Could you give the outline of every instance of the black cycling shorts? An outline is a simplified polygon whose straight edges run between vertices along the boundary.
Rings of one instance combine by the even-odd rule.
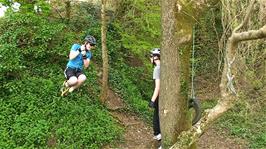
[[[82,74],[83,74],[82,70],[80,69],[75,68],[71,68],[67,67],[64,72],[64,74],[67,80],[71,77],[74,76],[78,77],[77,78]]]

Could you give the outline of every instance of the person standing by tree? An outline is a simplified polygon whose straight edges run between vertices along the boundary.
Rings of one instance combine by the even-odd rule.
[[[159,120],[159,100],[160,82],[160,49],[158,48],[153,48],[151,52],[150,57],[151,63],[155,66],[153,72],[153,79],[155,83],[155,87],[154,90],[153,95],[150,102],[149,103],[149,107],[154,108],[153,123],[154,136],[153,139],[160,141],[161,139],[160,121]]]
[[[82,71],[83,67],[88,68],[90,61],[92,57],[91,49],[93,49],[94,48],[96,44],[96,40],[93,36],[89,35],[87,35],[84,40],[85,40],[83,45],[76,44],[72,45],[72,47],[69,56],[69,60],[67,64],[67,67],[64,72],[65,76],[67,80],[63,83],[63,86],[61,90],[61,96],[63,96],[67,94],[68,92],[70,93],[72,92],[83,84],[86,79],[86,77]]]

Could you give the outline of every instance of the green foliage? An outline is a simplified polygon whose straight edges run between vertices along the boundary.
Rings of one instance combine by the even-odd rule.
[[[14,46],[10,44],[2,44],[0,48],[0,73],[14,72],[18,72],[18,71],[23,69],[23,65],[21,63],[21,56],[17,51],[18,49]]]
[[[0,44],[8,43],[13,45],[19,48],[16,52],[21,53],[25,56],[29,56],[29,54],[31,58],[43,58],[50,54],[67,55],[66,47],[68,49],[70,48],[65,46],[68,44],[61,44],[70,41],[65,41],[63,34],[66,29],[65,25],[57,23],[52,23],[42,17],[31,14],[12,14],[6,17],[5,19],[1,20],[0,27],[0,32],[4,33],[0,37]],[[72,39],[67,39],[70,40]]]
[[[84,86],[77,91],[65,98],[59,97],[59,90],[64,78],[63,73],[66,63],[66,57],[72,44],[75,39],[81,36],[73,32],[66,27],[67,25],[53,21],[51,22],[44,18],[30,14],[23,14],[15,13],[6,16],[0,20],[1,57],[0,70],[1,76],[0,80],[1,84],[0,89],[1,89],[0,108],[1,113],[0,118],[0,148],[46,148],[50,147],[67,148],[99,148],[103,145],[119,138],[122,132],[121,128],[115,123],[113,119],[99,102],[98,96],[100,92],[100,86],[97,81],[97,74],[95,66],[91,66],[85,74],[89,76]]]
[[[129,71],[136,71],[138,70],[133,70],[133,68],[130,68],[125,65],[119,70],[120,69],[111,69],[110,78],[110,83],[117,93],[118,92],[129,106],[129,109],[139,114],[144,118],[150,120],[152,112],[149,109],[147,105],[150,98],[144,100],[140,90],[135,84],[132,80],[137,79],[139,79],[135,76],[131,76],[126,75],[129,74]],[[148,88],[145,90],[152,90],[152,88]],[[140,80],[137,82],[141,82]],[[135,77],[134,79],[132,78]]]
[[[105,143],[107,143],[116,138],[122,131],[115,124],[112,118],[107,113],[97,100],[92,98],[86,94],[82,94],[83,91],[70,96],[69,98],[64,98],[58,97],[58,82],[52,79],[45,79],[33,77],[28,77],[25,79],[7,84],[11,90],[9,96],[1,100],[1,115],[0,124],[4,131],[1,135],[2,141],[6,140],[11,143],[1,142],[1,148],[5,146],[9,148],[18,147],[28,148],[43,147],[47,147],[47,141],[52,135],[56,138],[57,142],[56,146],[61,147],[68,146],[82,146],[98,148]]]
[[[97,32],[101,30],[100,23],[100,17],[99,19],[100,13],[101,11],[99,6],[91,3],[85,2],[81,2],[79,3],[73,3],[72,7],[71,12],[73,11],[73,16],[69,21],[68,26],[73,30],[77,32],[86,31],[86,30],[90,31],[86,33],[88,33],[96,37],[94,37],[99,41],[100,38],[96,38],[97,37],[101,37],[99,36],[102,34],[96,34]],[[61,3],[59,2],[60,4],[58,5],[61,5]],[[101,33],[100,31],[99,33]]]
[[[204,110],[213,108],[217,103],[218,102],[214,99],[210,99],[212,100],[205,100],[201,102],[201,107],[203,112]]]
[[[266,144],[265,135],[266,135],[264,130],[266,129],[265,120],[266,122],[265,115],[266,111],[265,106],[265,104],[262,99],[258,99],[258,101],[254,101],[250,102],[246,101],[246,97],[241,96],[242,99],[238,102],[234,108],[230,110],[224,115],[215,123],[215,127],[220,131],[228,131],[230,136],[232,136],[235,138],[240,138],[248,142],[249,149],[250,148],[254,149],[263,148]],[[218,102],[214,99],[210,100],[205,100],[201,102],[202,110],[213,108],[217,103]]]
[[[264,130],[266,129],[265,120],[266,122],[265,115],[266,111],[264,107],[265,107],[265,103],[263,103],[260,106],[250,105],[253,104],[246,101],[241,101],[237,103],[237,104],[233,109],[228,112],[219,120],[217,124],[218,126],[228,130],[230,134],[230,135],[245,139],[249,142],[249,147],[254,149],[261,148],[265,147],[266,144],[265,137],[266,134]]]
[[[129,49],[140,57],[143,57],[145,52],[149,50],[154,47],[160,47],[160,35],[161,31],[160,14],[160,8],[158,0],[143,0],[139,1],[135,0],[127,0],[122,2],[119,6],[118,11],[116,15],[118,19],[115,23],[115,27],[119,28],[119,32],[121,36],[121,40],[123,45],[126,49]]]
[[[222,51],[219,51],[218,42],[219,38],[223,32],[223,30],[221,24],[221,14],[220,10],[219,5],[217,5],[204,13],[203,17],[198,20],[199,21],[195,26],[195,61],[194,59],[196,70],[196,74],[201,75],[208,76],[205,74],[214,74],[218,72],[216,71],[222,68],[221,64],[223,60],[222,55]]]

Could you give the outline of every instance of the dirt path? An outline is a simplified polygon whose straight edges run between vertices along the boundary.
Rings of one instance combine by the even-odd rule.
[[[112,146],[110,145],[103,147],[103,149],[155,149],[158,144],[157,142],[152,139],[153,134],[151,126],[147,125],[143,120],[139,119],[136,115],[128,113],[128,112],[122,110],[126,107],[125,105],[119,96],[113,92],[114,91],[109,90],[108,94],[109,99],[106,101],[108,109],[110,109],[110,114],[125,128],[125,132],[123,136],[124,140],[120,142],[114,143],[116,144]]]
[[[110,110],[110,114],[121,124],[121,126],[125,128],[125,132],[123,136],[124,140],[119,142],[115,143],[115,145],[108,145],[103,147],[103,149],[155,149],[159,145],[158,142],[154,141],[152,138],[153,135],[151,126],[147,125],[145,122],[140,119],[135,115],[122,110],[125,108],[125,105],[120,97],[116,94],[113,91],[109,90],[109,98],[107,102],[107,106]],[[220,133],[213,128],[211,128],[206,132],[205,132],[201,138],[197,143],[199,149],[248,149],[247,145],[244,140],[228,137],[228,134],[225,130],[224,133]]]

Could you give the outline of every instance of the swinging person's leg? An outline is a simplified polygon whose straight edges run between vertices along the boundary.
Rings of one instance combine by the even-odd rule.
[[[66,81],[64,81],[64,83],[61,89],[60,88],[61,92],[61,96],[65,96],[69,91],[70,87],[76,85],[78,82],[78,78],[75,76],[76,74],[75,70],[70,68],[67,68],[64,72],[65,78],[66,76]]]
[[[70,77],[68,81],[67,81],[65,85],[67,86],[65,87],[69,87],[74,86],[78,83],[78,78],[75,76],[71,76],[73,77]]]
[[[78,78],[77,80],[75,69],[69,68],[67,68],[64,72],[65,76],[67,80],[65,83],[65,87],[70,87],[76,85],[78,81]]]
[[[80,74],[77,79],[77,83],[73,86],[70,87],[69,92],[72,92],[79,87],[85,82],[86,78],[87,77],[83,74]]]

